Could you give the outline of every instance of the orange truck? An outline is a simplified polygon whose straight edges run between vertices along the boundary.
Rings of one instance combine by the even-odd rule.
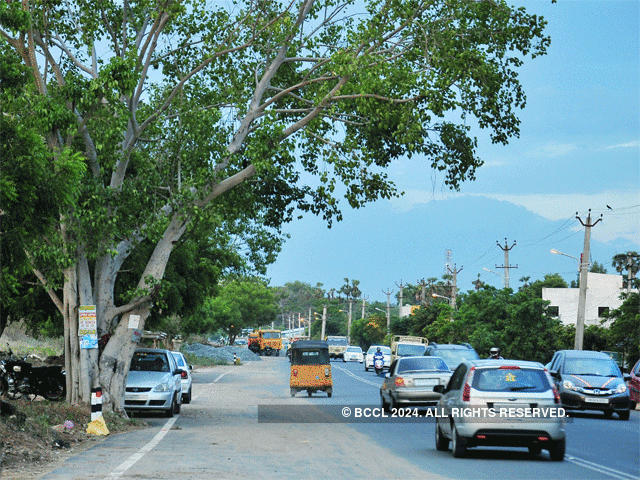
[[[282,335],[280,330],[269,329],[265,330],[258,330],[251,333],[248,338],[248,349],[259,355],[264,355],[268,356],[273,355],[279,356],[282,348]]]

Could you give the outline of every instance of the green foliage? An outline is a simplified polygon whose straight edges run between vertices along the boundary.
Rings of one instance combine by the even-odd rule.
[[[612,321],[608,330],[609,345],[606,349],[621,352],[631,368],[640,357],[640,296],[637,292],[629,294],[623,293],[624,302],[619,308],[609,312],[606,319]]]
[[[359,319],[352,323],[351,336],[351,343],[354,345],[359,345],[366,351],[370,345],[384,344],[387,331],[386,316],[380,313],[376,313],[364,318]]]

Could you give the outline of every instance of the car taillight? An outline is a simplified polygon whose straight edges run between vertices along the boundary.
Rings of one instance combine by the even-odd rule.
[[[182,379],[186,379],[188,378],[187,373],[186,371],[181,371],[181,377]]]
[[[398,387],[403,387],[405,386],[405,382],[403,378],[401,377],[396,377],[395,382],[395,386]]]
[[[462,401],[467,402],[471,401],[470,400],[471,386],[470,386],[472,381],[475,370],[475,367],[471,367],[471,368],[467,376],[467,378],[463,389],[462,400]]]

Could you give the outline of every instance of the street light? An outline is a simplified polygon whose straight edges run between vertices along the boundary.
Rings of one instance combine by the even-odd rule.
[[[503,277],[503,275],[487,268],[483,268],[483,270],[487,271],[501,277]]]
[[[580,259],[577,257],[561,252],[558,251],[554,249],[551,249],[550,252],[554,254],[557,254],[566,256],[574,259],[580,262]]]
[[[451,303],[452,299],[449,297],[444,296],[433,293],[432,292],[432,297],[437,298],[443,298],[447,300],[448,300],[449,304]]]

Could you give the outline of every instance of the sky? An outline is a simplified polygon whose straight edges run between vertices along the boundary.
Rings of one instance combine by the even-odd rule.
[[[591,220],[590,260],[602,264],[609,273],[616,273],[611,264],[612,255],[640,249],[640,1],[596,0],[530,0],[511,3],[525,6],[528,12],[542,15],[548,22],[546,32],[552,39],[546,56],[526,61],[518,72],[528,98],[526,106],[520,113],[520,137],[511,139],[509,145],[492,145],[485,131],[477,131],[478,153],[486,163],[476,171],[476,180],[463,183],[457,193],[444,188],[443,178],[431,170],[425,158],[401,159],[388,169],[389,176],[405,194],[399,199],[379,201],[354,211],[345,206],[343,220],[329,229],[321,219],[309,216],[290,224],[284,229],[290,236],[276,262],[266,271],[272,287],[295,281],[339,289],[347,279],[360,281],[359,287],[368,301],[386,301],[389,291],[392,305],[402,285],[417,284],[423,279],[439,277],[454,269],[459,293],[473,289],[474,279],[502,288],[508,271],[510,288],[517,289],[528,276],[532,282],[558,272],[568,283],[578,277],[578,257],[582,254],[588,214]],[[509,259],[506,264],[504,248],[508,248]],[[551,254],[553,248],[564,255]]]

